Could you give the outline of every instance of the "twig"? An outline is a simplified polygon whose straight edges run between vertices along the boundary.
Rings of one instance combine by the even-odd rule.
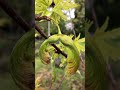
[[[74,26],[72,26],[73,28],[72,29],[74,37],[75,39],[76,37],[76,33],[74,27]],[[70,17],[70,23],[73,25],[71,14]],[[70,14],[70,10],[69,13]]]
[[[42,30],[42,29],[35,24],[35,28],[46,40],[48,38]]]
[[[51,78],[49,90],[52,90],[53,81],[52,80],[52,76],[51,74]]]
[[[35,16],[35,20],[40,21],[41,20],[45,20],[50,21],[52,19],[46,16]]]
[[[62,84],[62,83],[65,79],[64,75],[59,85],[56,90],[60,90],[60,88]]]

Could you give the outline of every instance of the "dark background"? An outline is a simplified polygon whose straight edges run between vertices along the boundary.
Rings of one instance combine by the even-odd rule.
[[[86,0],[86,4],[85,4],[86,6],[85,17],[90,20],[94,22],[92,23],[95,24],[91,27],[89,32],[93,33],[93,35],[96,29],[97,28],[101,26],[105,21],[108,16],[109,18],[109,24],[106,31],[110,30],[108,31],[110,31],[116,28],[119,28],[120,26],[120,0]],[[110,62],[109,61],[110,67],[110,71],[107,72],[110,72],[112,76],[114,81],[115,81],[115,85],[112,86],[111,82],[112,83],[114,82],[110,81],[109,83],[109,87],[108,85],[109,89],[108,90],[120,90],[120,89],[115,89],[115,88],[113,89],[113,87],[117,87],[118,88],[120,85],[120,61],[116,59],[115,61],[113,60],[109,60]],[[115,36],[111,34],[111,37],[115,37]],[[120,39],[118,39],[118,42],[120,42]]]
[[[9,63],[11,52],[14,46],[17,41],[25,32],[11,17],[6,14],[2,8],[0,8],[0,90],[19,90],[19,88],[17,87],[13,81],[13,80],[9,72]],[[31,27],[34,22],[34,9],[33,4],[34,6],[34,0],[5,0],[16,12],[19,15],[26,21],[30,24]]]
[[[86,0],[86,17],[90,19],[90,20],[94,20],[94,22],[95,25],[97,22],[98,26],[101,26],[105,20],[108,15],[110,19],[109,21],[109,25],[108,29],[112,30],[112,29],[120,26],[120,22],[119,24],[120,18],[120,0]],[[96,14],[96,21],[93,19],[95,19],[95,17],[93,15],[94,12]]]

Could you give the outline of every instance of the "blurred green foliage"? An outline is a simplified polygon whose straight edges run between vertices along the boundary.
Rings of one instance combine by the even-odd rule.
[[[80,7],[77,7],[75,10],[75,19],[74,17],[73,22],[75,26],[74,26],[76,34],[79,35],[77,34],[81,33],[81,37],[85,37],[85,27],[84,29],[85,25],[84,27],[85,15],[85,0],[75,0],[75,2],[80,4]]]

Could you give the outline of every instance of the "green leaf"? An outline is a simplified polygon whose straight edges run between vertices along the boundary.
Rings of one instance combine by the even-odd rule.
[[[53,9],[53,11],[56,15],[57,13],[57,16],[66,21],[67,20],[67,16],[61,11],[63,10],[58,9],[54,8],[56,9]]]
[[[85,19],[85,30],[88,31],[93,24],[93,21],[91,21],[87,19]]]
[[[95,35],[96,35],[104,33],[108,26],[109,17],[107,17],[103,25],[99,28],[98,27],[95,33]]]
[[[65,2],[62,4],[62,9],[67,10],[71,9],[69,8],[74,8],[79,6],[81,5],[71,2],[67,2],[69,1]]]
[[[52,22],[53,23],[57,26],[59,24],[60,18],[61,17],[57,17],[59,16],[53,12],[51,16]]]
[[[80,33],[77,38],[74,39],[74,43],[77,48],[80,54],[81,51],[85,51],[85,38],[80,39]]]
[[[35,14],[45,13],[45,12],[49,10],[46,9],[48,9],[52,2],[52,0],[35,0]],[[43,14],[43,15],[44,15],[45,14]]]
[[[64,0],[54,0],[55,5],[56,5],[63,1]]]
[[[105,60],[109,60],[109,58],[112,58],[113,60],[120,59],[120,55],[119,50],[120,52],[120,46],[119,48],[120,44],[120,41],[119,43],[120,37],[120,28],[117,28],[110,31],[105,32],[106,28],[107,30],[109,18],[107,17],[103,25],[99,28],[98,27],[94,35],[90,35],[88,31],[87,34],[87,39],[89,39],[88,41],[94,42],[96,47],[98,47],[98,48],[102,54]],[[92,24],[89,24],[89,29],[91,25]]]

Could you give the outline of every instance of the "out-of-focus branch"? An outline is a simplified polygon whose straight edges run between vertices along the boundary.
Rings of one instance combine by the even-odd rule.
[[[4,0],[0,0],[0,6],[12,19],[23,28],[26,32],[30,30],[32,27],[30,27],[30,26],[22,17],[18,15],[12,7]],[[48,38],[44,33],[41,28],[36,25],[35,24],[35,28],[46,40]],[[58,48],[55,44],[51,44],[56,50],[57,53],[61,54],[66,57],[67,57],[67,54],[66,54]]]
[[[92,12],[93,18],[95,25],[96,29],[97,28],[99,27],[97,17],[95,11],[94,7],[93,9],[92,7]]]
[[[23,18],[22,20],[22,17],[17,14],[13,8],[12,10],[12,7],[5,1],[7,0],[0,0],[0,7],[12,18],[15,22],[16,20],[17,25],[18,24],[26,31],[30,30],[31,27],[29,25]]]
[[[107,63],[107,65],[108,75],[111,81],[112,85],[114,89],[115,90],[119,90],[117,84],[116,85],[116,80],[115,80],[112,72],[111,67],[109,63]]]
[[[95,0],[86,0],[86,4],[85,2],[86,6],[86,9],[90,11],[92,13],[92,17],[94,21],[95,27],[98,28],[99,26],[96,14],[94,7],[94,4]]]

